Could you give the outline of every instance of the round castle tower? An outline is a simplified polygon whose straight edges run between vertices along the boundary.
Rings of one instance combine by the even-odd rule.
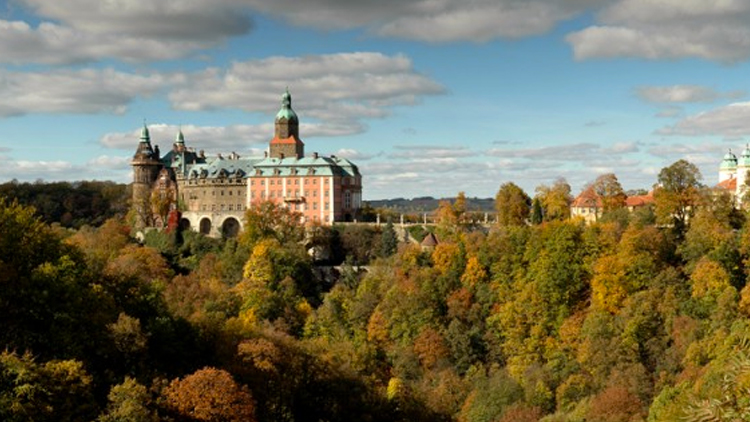
[[[133,168],[133,183],[132,194],[133,208],[136,213],[135,229],[141,229],[149,225],[152,218],[151,206],[150,201],[153,184],[157,178],[162,165],[159,159],[159,152],[158,145],[155,149],[151,147],[149,131],[145,123],[141,132],[140,140],[131,164]]]

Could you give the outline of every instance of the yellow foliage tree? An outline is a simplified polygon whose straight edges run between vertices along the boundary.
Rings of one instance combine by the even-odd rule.
[[[692,296],[696,298],[702,298],[708,296],[714,297],[720,294],[725,288],[730,287],[730,276],[722,265],[708,258],[703,257],[697,264],[690,278],[692,285]]]

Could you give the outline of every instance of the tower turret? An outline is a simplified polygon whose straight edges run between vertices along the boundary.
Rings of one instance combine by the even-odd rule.
[[[282,102],[281,107],[275,118],[275,130],[274,137],[270,143],[270,156],[276,158],[284,158],[288,157],[295,158],[302,158],[304,155],[304,144],[299,137],[299,121],[298,117],[292,108],[292,100],[288,88],[282,96]]]
[[[152,215],[150,201],[152,187],[162,166],[159,160],[158,146],[155,151],[151,144],[149,131],[145,123],[141,131],[140,140],[131,163],[133,170],[132,206],[136,216],[135,227],[139,229],[150,225],[152,220]]]
[[[180,128],[176,136],[174,145],[173,149],[177,152],[184,152],[186,148],[185,145],[185,141],[184,136]]]
[[[724,157],[720,166],[719,173],[719,182],[733,178],[734,178],[737,172],[738,162],[737,158],[730,149]]]

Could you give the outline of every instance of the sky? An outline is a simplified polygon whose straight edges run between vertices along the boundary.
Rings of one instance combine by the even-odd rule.
[[[261,156],[273,134],[273,120],[285,88],[290,90],[307,153],[343,156],[357,164],[363,176],[363,199],[430,196],[449,197],[462,190],[470,197],[493,197],[503,183],[514,182],[532,196],[537,187],[564,177],[576,194],[603,173],[615,173],[625,189],[651,189],[661,169],[682,158],[697,164],[707,185],[716,185],[721,157],[731,148],[738,156],[750,140],[750,1],[746,0],[50,0],[8,0],[0,5],[0,181],[111,180],[127,184],[133,175],[129,166],[144,122],[150,127],[152,142],[167,151],[181,128],[187,145],[211,154],[235,152],[245,157]]]

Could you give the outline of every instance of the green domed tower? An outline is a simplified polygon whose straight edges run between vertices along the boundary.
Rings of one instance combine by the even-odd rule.
[[[158,145],[155,149],[151,147],[149,130],[144,123],[141,133],[140,140],[131,164],[133,168],[132,206],[136,216],[135,229],[142,229],[150,224],[152,217],[150,201],[153,184],[157,178],[162,165],[159,159],[159,154]]]
[[[288,88],[282,96],[282,105],[275,119],[275,130],[274,137],[270,143],[270,156],[274,158],[300,158],[304,157],[304,144],[299,137],[299,121],[298,117],[292,108],[291,97]]]

